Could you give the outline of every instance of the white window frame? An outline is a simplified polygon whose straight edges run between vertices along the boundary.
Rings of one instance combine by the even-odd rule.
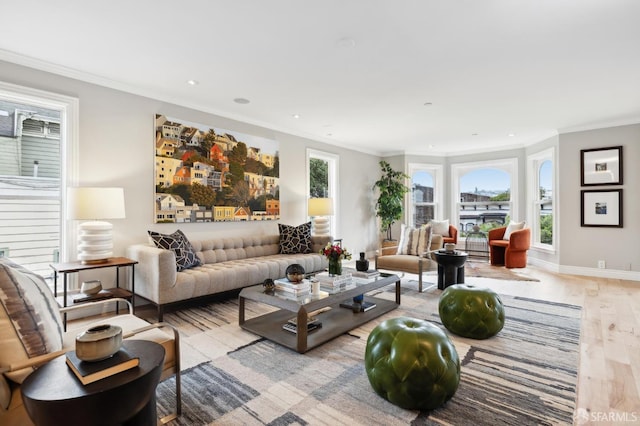
[[[510,194],[509,209],[512,220],[520,220],[518,205],[519,194],[518,163],[518,158],[506,158],[502,159],[474,162],[451,164],[451,219],[450,223],[455,224],[459,229],[460,219],[460,194],[460,181],[461,177],[470,172],[479,169],[492,168],[502,170],[509,174],[510,178]]]
[[[327,198],[331,198],[333,201],[334,214],[329,217],[330,221],[330,234],[335,238],[339,234],[339,224],[337,219],[339,210],[339,155],[314,149],[307,148],[306,153],[306,187],[305,198],[306,202],[305,210],[309,219],[308,210],[308,202],[310,190],[310,159],[314,158],[328,162],[328,191]]]
[[[549,148],[534,154],[527,156],[527,175],[528,189],[527,194],[529,208],[528,211],[528,222],[531,223],[532,237],[532,247],[549,251],[555,251],[557,236],[557,222],[558,218],[557,211],[557,201],[556,197],[557,191],[556,173],[555,148]],[[551,212],[553,220],[552,244],[547,244],[540,242],[541,235],[540,234],[539,211],[543,203],[539,196],[540,178],[540,167],[546,161],[551,161],[552,169],[552,208]]]
[[[443,166],[439,164],[415,163],[409,163],[407,166],[407,174],[409,177],[406,184],[411,189],[412,187],[413,174],[417,172],[427,172],[433,176],[434,194],[434,199],[433,203],[421,203],[421,205],[433,205],[435,218],[433,219],[439,219],[443,217],[444,211],[444,183]],[[406,208],[405,223],[415,226],[413,222],[415,207],[414,197],[410,190],[409,195],[406,199]]]
[[[77,240],[77,231],[72,221],[66,221],[66,208],[67,186],[77,186],[79,179],[79,100],[76,98],[4,82],[0,81],[0,97],[16,103],[36,106],[60,112],[60,144],[61,160],[60,177],[61,181],[60,254],[60,262],[67,262],[75,258],[76,245],[71,243]]]

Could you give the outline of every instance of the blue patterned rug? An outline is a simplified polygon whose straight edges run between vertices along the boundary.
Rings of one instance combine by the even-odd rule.
[[[462,362],[461,383],[454,397],[444,406],[430,412],[404,410],[389,403],[374,392],[368,382],[363,362],[367,336],[373,327],[386,318],[408,316],[426,319],[442,327],[437,311],[438,289],[422,293],[403,287],[402,304],[400,308],[302,355],[256,336],[256,340],[183,371],[183,415],[171,424],[182,425],[222,424],[227,425],[313,425],[317,424],[346,425],[360,424],[365,425],[496,425],[571,424],[575,404],[581,307],[516,297],[502,296],[507,318],[504,329],[495,337],[481,341],[451,336]],[[165,319],[192,335],[195,329],[210,336],[220,325],[237,326],[237,301],[228,301],[166,315]],[[175,410],[173,379],[167,379],[158,386],[158,414],[162,416]],[[379,297],[392,298],[391,288],[380,291]]]

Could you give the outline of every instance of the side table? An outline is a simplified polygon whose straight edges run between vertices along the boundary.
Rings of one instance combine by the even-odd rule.
[[[464,265],[469,254],[459,251],[455,251],[452,253],[447,253],[443,251],[433,251],[438,267],[438,289],[444,289],[450,285],[464,283]]]
[[[60,306],[65,307],[69,305],[70,300],[68,296],[68,274],[73,273],[78,273],[81,271],[92,270],[104,268],[116,268],[116,288],[108,289],[113,295],[113,297],[130,298],[133,309],[135,313],[135,272],[134,268],[138,261],[122,257],[114,257],[100,263],[91,263],[85,264],[78,261],[74,262],[49,264],[54,271],[54,297],[56,297]],[[131,267],[131,291],[120,287],[120,267]],[[61,298],[57,298],[57,284],[59,275],[63,276],[63,294]],[[66,322],[67,318],[65,312],[63,319],[64,330],[66,331]],[[119,307],[116,306],[116,312]]]
[[[123,345],[129,351],[141,359],[138,367],[122,372],[87,385],[83,385],[66,364],[66,356],[62,355],[39,368],[27,377],[21,386],[22,397],[26,411],[37,426],[60,425],[84,425],[107,424],[142,425],[156,426],[158,421],[156,409],[156,388],[160,378],[165,355],[164,347],[154,342],[138,340],[124,340]]]

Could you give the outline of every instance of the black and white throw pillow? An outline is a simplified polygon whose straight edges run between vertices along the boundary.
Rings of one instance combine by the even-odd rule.
[[[285,254],[312,253],[311,230],[311,222],[308,222],[296,227],[282,224],[278,224],[280,237],[279,243],[280,249],[280,253]]]
[[[177,230],[172,234],[163,234],[149,230],[148,233],[152,239],[156,247],[168,250],[172,250],[175,254],[176,258],[176,267],[178,272],[192,267],[199,266],[201,263],[194,250],[187,238],[181,230]]]

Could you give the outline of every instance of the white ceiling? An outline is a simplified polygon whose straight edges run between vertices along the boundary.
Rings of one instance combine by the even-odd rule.
[[[398,153],[444,155],[529,145],[561,132],[640,122],[640,1],[632,0],[322,0],[226,0],[113,0],[105,3],[82,0],[3,0],[0,30],[0,59],[54,72],[321,141],[383,155]],[[251,103],[237,104],[234,98],[247,98]],[[198,86],[187,85],[189,79],[198,80]]]

